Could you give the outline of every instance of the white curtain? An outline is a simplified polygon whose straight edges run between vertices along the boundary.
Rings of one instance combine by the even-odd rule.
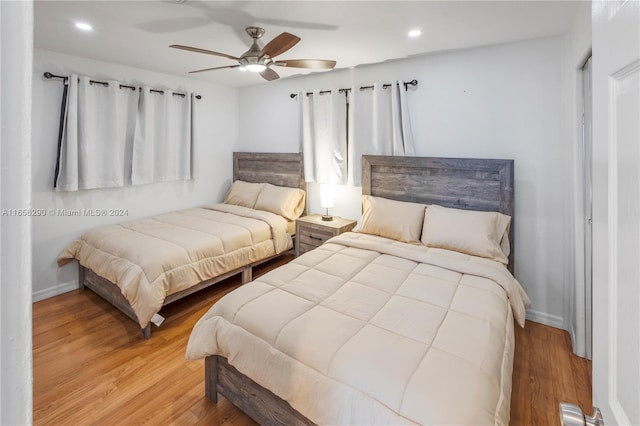
[[[140,98],[138,110],[138,116],[133,149],[132,184],[140,184],[176,180],[187,180],[193,178],[192,155],[191,106],[192,99],[190,93],[179,95],[170,90],[159,91],[143,85],[140,91]]]
[[[346,138],[347,122],[345,94],[334,89],[321,93],[317,90],[308,95],[304,92],[298,93],[298,97],[302,105],[302,146],[304,165],[305,179],[310,182],[315,182],[323,184],[345,184],[347,180],[347,143]]]
[[[351,111],[349,131],[349,163],[348,184],[357,186],[361,185],[361,155],[378,155],[411,156],[415,155],[415,147],[411,129],[406,93],[403,82],[393,81],[385,89],[382,83],[375,83],[373,89],[365,89],[353,88],[351,100]]]
[[[129,183],[131,166],[131,149],[135,130],[137,106],[139,95],[138,91],[120,87],[120,83],[116,81],[92,82],[89,77],[70,74],[66,82],[68,84],[66,105],[63,120],[59,155],[58,170],[55,187],[57,191],[75,191],[83,189],[114,187],[120,187]]]

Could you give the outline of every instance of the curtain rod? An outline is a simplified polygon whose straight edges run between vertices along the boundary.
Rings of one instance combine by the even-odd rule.
[[[406,90],[408,90],[408,86],[417,86],[419,82],[415,79],[408,82],[402,82]],[[348,93],[353,89],[349,88],[342,88],[337,90],[340,93]],[[374,88],[373,84],[368,86],[360,86],[359,89],[360,91],[368,89],[372,89]],[[331,93],[331,90],[324,90],[319,92],[319,94],[326,94]],[[385,89],[391,86],[391,83],[386,83],[381,86]],[[289,97],[293,99],[297,97],[297,93],[291,93]],[[307,97],[308,96],[313,94],[313,92],[306,92]],[[399,81],[398,85],[401,84]]]
[[[60,76],[53,74],[50,72],[46,72],[43,75],[46,79],[57,78],[65,81],[69,78],[65,76]],[[90,80],[90,84],[100,84],[108,87],[108,82],[97,81],[95,80]],[[126,88],[134,90],[139,89],[133,86],[121,84],[119,86],[122,90],[122,88]],[[163,94],[165,90],[154,89],[150,89],[150,92]],[[178,96],[184,97],[187,95],[183,93],[173,93],[173,95]],[[200,95],[195,95],[195,99],[200,99],[203,97]]]

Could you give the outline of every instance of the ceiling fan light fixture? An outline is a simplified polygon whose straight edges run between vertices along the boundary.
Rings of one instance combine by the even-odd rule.
[[[264,71],[267,67],[265,65],[261,64],[249,64],[245,66],[246,70],[257,73]]]
[[[76,22],[75,25],[75,27],[83,31],[90,31],[93,29],[91,25],[87,23],[83,22]]]

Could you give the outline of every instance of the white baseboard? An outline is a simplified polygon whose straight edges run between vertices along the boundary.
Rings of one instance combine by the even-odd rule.
[[[566,329],[565,327],[564,320],[562,317],[534,310],[527,310],[526,315],[526,319],[535,322],[539,323],[564,330]]]
[[[575,352],[576,345],[576,341],[575,330],[574,328],[571,324],[568,331],[570,336],[572,349],[573,347],[574,349],[574,354]]]
[[[42,300],[62,294],[79,288],[78,280],[75,280],[70,282],[64,283],[42,290],[37,291],[32,293],[32,302],[36,302]]]
[[[568,331],[570,335],[571,341],[571,345],[573,353],[578,356],[584,358],[586,358],[584,347],[581,351],[577,351],[576,342],[576,332],[573,326],[570,326]]]

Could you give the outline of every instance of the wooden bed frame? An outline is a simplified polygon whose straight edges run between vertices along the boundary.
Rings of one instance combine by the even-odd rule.
[[[362,156],[362,193],[397,200],[441,205],[463,209],[490,211],[497,211],[511,216],[513,224],[514,202],[514,160],[413,157]],[[217,393],[222,395],[261,425],[309,425],[314,423],[292,408],[290,404],[241,373],[227,362],[226,358],[215,355],[205,358],[205,396],[213,402],[217,402]],[[510,231],[511,254],[514,248],[513,225]],[[514,263],[511,255],[509,269],[513,272]]]
[[[263,153],[233,152],[233,180],[240,180],[257,183],[270,183],[274,185],[306,189],[303,171],[302,153]],[[137,323],[138,319],[132,308],[116,284],[98,275],[90,269],[79,264],[79,289],[89,288],[102,297]],[[163,306],[185,297],[191,294],[237,274],[241,274],[243,284],[252,280],[252,268],[283,254],[281,253],[252,263],[201,282],[189,288],[170,295],[164,301]],[[141,330],[144,339],[149,339],[151,335],[151,322]]]

